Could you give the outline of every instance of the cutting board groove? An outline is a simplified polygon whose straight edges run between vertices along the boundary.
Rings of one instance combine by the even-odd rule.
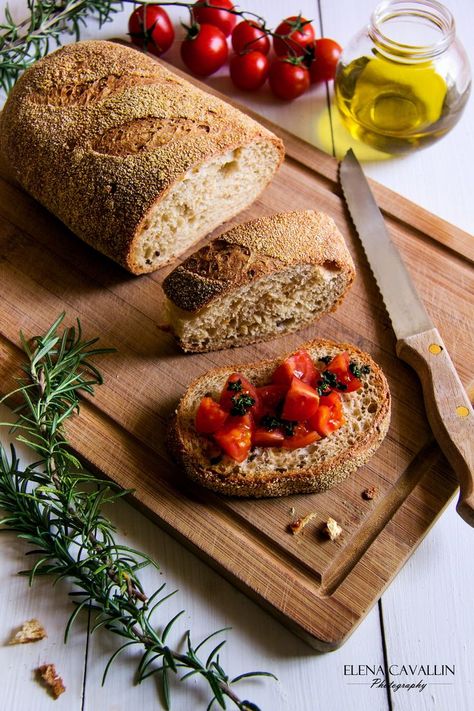
[[[101,334],[101,344],[118,349],[100,361],[106,380],[94,399],[86,398],[79,417],[69,422],[68,433],[75,450],[88,464],[124,487],[135,489],[129,500],[173,534],[318,649],[333,649],[342,643],[363,618],[448,503],[457,488],[454,476],[433,440],[425,416],[420,386],[413,372],[395,357],[395,342],[389,319],[339,193],[336,160],[262,119],[284,139],[288,156],[278,176],[253,205],[229,224],[287,209],[318,208],[332,215],[343,233],[356,263],[357,279],[351,292],[339,310],[297,334],[234,350],[202,355],[184,355],[178,351],[170,334],[163,327],[163,295],[159,284],[172,267],[135,279],[74,237],[66,228],[10,180],[4,166],[0,166],[0,388],[12,388],[20,360],[18,329],[30,335],[43,332],[63,309],[71,322],[79,315],[87,337]],[[392,423],[387,439],[374,458],[346,482],[323,494],[254,501],[220,497],[188,483],[169,458],[165,441],[166,423],[188,383],[211,367],[276,357],[317,336],[352,342],[371,353],[387,374],[393,397]],[[374,182],[374,192],[385,214],[389,231],[402,253],[427,308],[439,328],[465,385],[469,385],[472,337],[466,325],[471,317],[473,238]],[[296,518],[313,511],[318,515],[298,537],[287,532],[293,506]],[[336,542],[324,540],[320,530],[329,515],[342,524],[343,534]],[[372,502],[362,499],[364,488],[376,485],[379,494]]]

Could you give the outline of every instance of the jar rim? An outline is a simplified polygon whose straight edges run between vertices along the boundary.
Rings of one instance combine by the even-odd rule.
[[[450,45],[455,37],[455,20],[449,9],[437,0],[383,0],[372,13],[369,28],[369,35],[376,45],[388,56],[400,60],[406,59],[422,61],[442,54]],[[440,30],[440,37],[434,42],[426,45],[406,44],[396,41],[384,32],[383,25],[391,19],[404,16],[418,17],[428,20]]]

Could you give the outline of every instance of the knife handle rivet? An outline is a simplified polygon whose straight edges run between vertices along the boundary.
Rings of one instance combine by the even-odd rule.
[[[461,405],[456,407],[456,414],[460,417],[464,418],[468,416],[470,413],[469,414],[469,410],[465,405]]]
[[[431,344],[430,344],[428,349],[430,353],[436,355],[440,354],[443,350],[442,346],[438,345],[440,344],[433,343]]]

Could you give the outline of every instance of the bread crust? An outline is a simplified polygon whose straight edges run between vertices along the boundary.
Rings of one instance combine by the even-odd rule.
[[[252,364],[231,366],[214,370],[192,382],[181,400],[169,425],[168,438],[170,450],[189,478],[205,487],[226,495],[257,498],[282,496],[297,493],[311,493],[322,492],[339,483],[369,460],[378,448],[387,434],[390,422],[390,393],[387,381],[382,371],[369,355],[351,344],[339,343],[329,340],[319,339],[300,345],[314,357],[316,353],[348,351],[350,358],[370,366],[370,379],[377,395],[377,408],[373,415],[370,428],[359,435],[355,443],[322,462],[302,468],[289,468],[282,472],[270,468],[256,474],[245,473],[240,465],[228,459],[227,471],[210,463],[204,467],[197,454],[196,439],[200,436],[194,433],[194,439],[186,433],[185,421],[195,405],[195,392],[209,382],[216,380],[223,384],[230,373],[238,371],[251,378],[265,371],[269,373],[283,360],[292,354],[287,354],[279,359],[262,361]],[[317,446],[324,446],[331,436],[318,441]]]
[[[195,313],[215,300],[237,288],[253,282],[262,277],[291,266],[308,264],[327,267],[345,273],[349,289],[356,275],[353,262],[344,240],[333,219],[324,213],[308,210],[281,213],[240,224],[227,231],[193,254],[167,276],[163,283],[163,288],[167,297],[179,308],[190,313]],[[338,308],[341,298],[332,309]]]
[[[9,96],[0,119],[1,149],[20,184],[81,238],[134,273],[143,272],[135,256],[137,243],[149,211],[160,202],[179,179],[194,167],[238,148],[262,141],[273,144],[281,162],[284,154],[282,141],[249,117],[219,99],[208,94],[166,69],[154,59],[132,48],[105,41],[92,40],[68,45],[39,61],[23,74]],[[158,129],[153,133],[148,123],[150,119]]]

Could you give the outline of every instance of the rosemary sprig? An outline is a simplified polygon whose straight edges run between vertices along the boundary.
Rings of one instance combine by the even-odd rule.
[[[258,711],[256,705],[237,696],[232,685],[249,676],[274,676],[265,672],[252,672],[230,679],[220,664],[219,652],[226,640],[217,643],[204,660],[198,654],[205,644],[225,630],[215,631],[194,647],[188,630],[185,651],[177,651],[168,644],[169,635],[184,609],[167,622],[157,626],[152,619],[158,607],[174,593],[165,594],[163,584],[148,598],[139,579],[139,570],[149,564],[159,567],[147,555],[115,541],[113,524],[102,514],[102,506],[130,493],[91,475],[70,452],[64,426],[68,419],[79,412],[81,391],[94,395],[94,387],[102,383],[102,376],[90,360],[111,350],[95,348],[97,339],[83,340],[79,320],[76,327],[62,328],[63,313],[45,334],[27,341],[21,333],[21,342],[27,359],[17,388],[0,401],[22,400],[15,410],[17,419],[13,427],[17,440],[23,442],[37,454],[39,460],[22,471],[13,444],[9,455],[0,444],[0,508],[6,513],[0,521],[3,530],[11,530],[34,547],[27,554],[37,556],[34,566],[20,573],[29,577],[30,586],[38,575],[50,575],[53,583],[67,577],[75,587],[70,593],[75,604],[65,629],[66,642],[72,625],[83,609],[92,609],[96,612],[92,632],[103,627],[126,640],[109,659],[102,678],[104,683],[111,665],[123,650],[132,645],[139,645],[143,652],[135,675],[138,683],[155,674],[160,676],[163,707],[170,709],[170,675],[175,674],[182,680],[198,674],[208,682],[212,696],[208,710],[216,703],[225,710],[227,698],[241,711]]]
[[[52,41],[59,47],[63,31],[75,36],[76,41],[80,39],[81,25],[86,25],[86,19],[93,18],[99,21],[99,26],[112,19],[112,15],[123,8],[124,3],[133,2],[133,6],[152,4],[163,6],[174,6],[189,10],[192,22],[192,7],[195,1],[177,0],[27,0],[29,16],[17,25],[6,4],[4,13],[6,18],[0,24],[0,86],[7,94],[22,72],[40,58],[48,54]],[[267,26],[265,18],[252,11],[234,9],[227,12],[243,19],[258,22],[263,32],[272,37],[277,37],[287,43],[289,56],[295,54],[294,46],[288,40],[292,31],[286,34],[278,34]],[[300,14],[295,22],[295,27],[301,27]],[[207,0],[206,5],[210,8],[214,7],[211,0]]]
[[[17,25],[6,4],[4,13],[5,17],[0,26],[0,85],[6,93],[10,90],[22,71],[49,52],[51,44],[61,45],[61,33],[65,32],[74,36],[77,41],[80,37],[81,25],[85,25],[85,19],[93,17],[98,20],[100,26],[110,19],[113,14],[123,7],[122,2],[118,0],[58,0],[27,0],[28,17]]]

